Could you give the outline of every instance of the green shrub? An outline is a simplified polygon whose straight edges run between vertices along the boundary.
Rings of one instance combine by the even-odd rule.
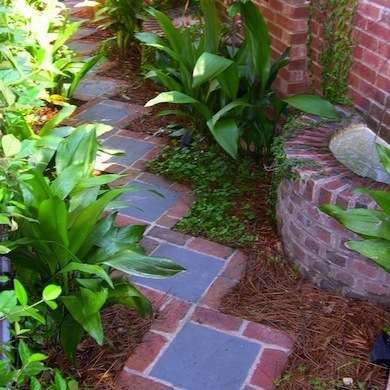
[[[8,240],[1,243],[7,250],[14,271],[32,296],[49,282],[61,286],[63,293],[55,310],[46,313],[50,318],[48,333],[54,340],[60,339],[65,352],[73,359],[77,345],[86,333],[102,345],[104,338],[100,312],[105,306],[118,303],[137,309],[143,316],[151,312],[151,306],[147,299],[125,278],[112,276],[111,272],[115,269],[125,274],[162,278],[174,275],[184,269],[169,260],[146,256],[138,243],[144,232],[143,226],[116,227],[114,223],[119,204],[115,201],[131,188],[126,187],[109,189],[107,185],[117,179],[120,175],[109,175],[93,176],[93,170],[98,148],[95,125],[83,125],[75,129],[57,145],[54,157],[54,167],[48,171],[32,167],[18,178],[21,201],[24,207],[23,218],[14,217],[19,226],[18,230],[9,233]],[[20,143],[14,136],[12,146],[14,158],[22,157],[29,139]],[[6,149],[3,154],[10,154]]]
[[[200,0],[200,6],[203,16],[203,21],[199,32],[184,28],[176,28],[165,14],[155,9],[148,10],[156,19],[164,33],[163,38],[151,33],[137,33],[137,38],[144,44],[155,48],[162,53],[162,58],[150,71],[147,76],[156,80],[169,90],[160,94],[145,105],[148,106],[163,103],[181,104],[185,110],[166,111],[165,114],[186,115],[193,119],[193,128],[206,133],[207,129],[217,142],[231,157],[237,158],[241,138],[246,148],[267,155],[271,146],[279,118],[289,105],[303,111],[336,120],[338,115],[330,103],[317,96],[311,95],[297,95],[280,100],[272,90],[272,85],[281,69],[289,63],[288,50],[274,62],[271,61],[271,48],[269,35],[266,24],[257,7],[250,1],[236,3],[231,12],[240,12],[245,32],[245,39],[237,46],[229,45],[224,36],[224,27],[219,18],[215,2],[210,0]]]
[[[104,30],[112,30],[115,34],[115,41],[116,45],[123,55],[124,55],[134,39],[134,33],[140,29],[141,25],[141,21],[140,14],[144,6],[144,0],[105,0],[102,5],[99,6],[95,16],[95,21],[99,23],[99,27]]]
[[[328,204],[321,207],[322,211],[335,218],[347,228],[360,236],[363,240],[354,240],[348,241],[345,245],[350,249],[356,251],[374,261],[388,272],[390,272],[390,192],[383,190],[359,189],[358,192],[368,195],[377,203],[380,209],[376,210],[359,208],[344,210],[338,206]],[[385,170],[390,174],[390,149],[377,144],[377,150]]]

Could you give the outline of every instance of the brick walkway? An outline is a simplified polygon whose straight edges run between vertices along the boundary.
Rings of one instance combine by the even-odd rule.
[[[141,390],[185,389],[192,390],[207,390],[272,389],[274,380],[282,373],[293,344],[292,340],[284,333],[266,326],[223,314],[218,311],[221,298],[235,285],[244,272],[246,259],[239,251],[200,238],[192,237],[170,230],[188,211],[191,204],[192,196],[188,188],[178,183],[171,183],[163,178],[145,172],[145,163],[155,157],[163,145],[163,139],[157,137],[129,131],[122,128],[146,113],[144,107],[110,99],[118,93],[123,82],[97,76],[95,72],[80,85],[75,98],[86,102],[78,110],[73,120],[77,123],[96,121],[111,125],[115,128],[102,138],[103,145],[110,149],[121,149],[126,153],[121,156],[102,156],[99,160],[97,170],[124,174],[119,184],[137,184],[137,189],[122,198],[130,205],[118,215],[118,223],[122,225],[136,223],[148,225],[143,244],[148,253],[168,257],[185,266],[186,272],[166,280],[147,279],[138,277],[132,279],[151,300],[160,313],[151,330],[128,360],[118,380],[118,388]],[[72,46],[83,55],[91,48],[87,38],[94,30],[82,28]],[[107,68],[111,64],[102,64]],[[163,195],[159,196],[152,189]]]

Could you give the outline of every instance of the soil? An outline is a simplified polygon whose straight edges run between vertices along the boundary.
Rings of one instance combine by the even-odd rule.
[[[102,319],[106,343],[102,346],[97,345],[95,341],[90,338],[83,341],[78,347],[76,362],[76,368],[72,368],[62,351],[61,347],[57,345],[49,349],[50,360],[48,361],[49,365],[60,367],[64,373],[71,376],[78,381],[81,388],[85,387],[102,390],[107,390],[116,389],[115,384],[116,378],[122,369],[128,357],[142,340],[144,335],[149,331],[153,318],[142,318],[134,311],[120,305],[116,305],[111,307],[104,309],[102,313]]]
[[[255,244],[246,250],[248,261],[245,275],[240,282],[223,300],[222,309],[225,313],[268,325],[287,332],[295,339],[294,351],[290,357],[286,371],[276,387],[285,390],[307,390],[350,389],[385,390],[388,371],[382,367],[369,363],[369,354],[375,339],[385,324],[390,324],[390,313],[371,303],[347,298],[320,290],[301,277],[294,267],[284,259],[281,242],[267,215],[267,200],[269,196],[269,185],[266,183],[258,188],[252,199],[248,199],[256,216],[250,229],[257,238]],[[343,378],[352,378],[356,387],[345,387],[341,386]],[[364,383],[364,387],[358,387],[358,382]]]

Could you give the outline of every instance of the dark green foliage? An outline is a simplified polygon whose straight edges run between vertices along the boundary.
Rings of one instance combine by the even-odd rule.
[[[245,198],[255,191],[256,185],[263,176],[263,172],[254,167],[253,161],[247,159],[237,162],[224,155],[217,146],[209,146],[197,140],[188,148],[182,148],[171,146],[166,147],[157,159],[150,164],[150,171],[164,175],[175,181],[190,183],[196,199],[189,214],[176,225],[177,230],[199,236],[203,236],[216,241],[234,246],[244,246],[249,244],[255,239],[248,231],[248,224],[254,217],[250,204]]]

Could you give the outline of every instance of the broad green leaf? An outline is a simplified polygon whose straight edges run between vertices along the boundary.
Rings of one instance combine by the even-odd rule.
[[[388,240],[390,240],[390,216],[386,216],[384,212],[368,209],[362,209],[360,208],[344,210],[335,205],[324,205],[319,208],[324,212],[335,218],[348,229],[354,232],[362,235],[366,237],[381,238]]]
[[[26,291],[24,287],[18,279],[14,279],[13,282],[15,293],[17,298],[21,305],[27,305],[28,303],[28,296]]]
[[[287,103],[293,107],[304,112],[326,118],[336,120],[340,118],[339,115],[332,104],[328,101],[319,96],[315,95],[297,95],[286,98],[282,100]]]
[[[100,316],[99,312],[107,300],[108,294],[107,289],[103,289],[100,291],[95,292],[84,288],[80,288],[80,296],[65,296],[60,298],[72,316],[99,345],[102,345],[104,335]]]
[[[57,299],[60,295],[62,291],[61,287],[56,285],[49,285],[45,287],[42,293],[42,296],[43,300],[48,301],[54,300]]]
[[[115,283],[115,288],[109,291],[108,300],[106,301],[110,304],[119,304],[128,306],[129,308],[133,308],[137,310],[142,316],[150,315],[153,311],[152,306],[148,299],[137,289],[127,281],[120,280]]]
[[[0,245],[0,255],[9,253],[11,250],[7,247],[3,245]]]
[[[240,3],[241,9],[241,15],[243,19],[243,24],[245,31],[246,40],[249,44],[250,52],[255,69],[259,77],[262,91],[265,91],[270,76],[271,66],[271,44],[267,26],[264,19],[256,5],[250,1],[244,3]]]
[[[226,118],[218,120],[215,125],[210,121],[207,122],[209,128],[213,136],[220,146],[232,157],[236,160],[238,153],[238,142],[240,134],[240,131],[236,123],[233,119]]]
[[[67,356],[71,362],[75,363],[76,353],[76,349],[82,338],[84,334],[84,330],[79,323],[75,321],[71,315],[67,315],[61,325],[60,338],[61,344]]]
[[[356,241],[347,241],[346,246],[350,249],[356,251],[365,256],[375,261],[379,265],[384,268],[388,272],[390,272],[390,241],[381,239],[366,239],[368,240]]]
[[[1,141],[3,151],[5,156],[7,157],[11,157],[16,155],[21,149],[21,144],[20,142],[15,136],[11,134],[7,134],[7,135],[2,136]]]
[[[28,360],[30,362],[37,362],[45,360],[49,357],[48,356],[44,354],[40,353],[35,353],[31,354]]]
[[[210,121],[210,125],[208,126],[215,126],[216,123],[228,113],[236,108],[241,107],[247,107],[251,105],[241,100],[237,100],[228,104],[221,109],[215,114],[213,116],[211,120]]]
[[[56,178],[51,184],[50,186],[53,196],[55,196],[62,200],[66,198],[73,190],[79,182],[83,174],[83,164],[72,164],[64,169]]]
[[[195,65],[193,72],[193,88],[197,88],[206,82],[210,82],[211,81],[233,64],[233,61],[217,55],[211,53],[205,52],[200,56]]]
[[[165,103],[186,104],[190,104],[199,103],[198,101],[191,97],[185,94],[178,91],[170,91],[168,92],[163,92],[154,98],[148,101],[145,105],[145,107],[148,107],[153,106],[157,104]]]
[[[110,202],[124,193],[127,189],[113,189],[115,190],[108,191],[92,204],[80,211],[76,217],[69,231],[69,236],[70,248],[73,253],[77,253],[84,243],[85,239],[89,236],[104,210]]]
[[[54,380],[56,388],[55,390],[68,390],[68,387],[66,381],[62,376],[59,370],[57,369],[55,369],[55,373]]]
[[[41,137],[49,134],[60,124],[66,119],[70,117],[72,115],[76,108],[76,106],[68,105],[66,105],[51,119],[45,123],[45,124],[41,129],[39,133]]]
[[[239,72],[237,64],[233,62],[234,63],[230,66],[223,72],[219,74],[217,78],[220,85],[225,94],[232,100],[236,99],[238,91],[240,79],[239,78]]]
[[[23,365],[27,365],[29,361],[30,355],[31,357],[31,352],[29,348],[26,343],[22,340],[20,340],[18,344],[18,353]]]
[[[213,53],[217,52],[219,47],[219,43],[222,36],[222,26],[219,18],[215,0],[200,0],[200,6],[203,16],[204,21],[205,47],[206,51]]]
[[[113,288],[113,284],[111,279],[109,275],[105,272],[103,268],[97,265],[86,264],[80,263],[72,262],[68,264],[61,270],[61,273],[66,273],[76,271],[83,272],[81,273],[93,274],[100,277],[102,279],[106,281],[109,286]]]
[[[56,241],[60,243],[65,246],[68,246],[69,243],[67,227],[68,221],[68,216],[65,203],[64,201],[58,198],[49,198],[41,203],[39,207],[38,218],[41,230],[43,234],[43,238],[47,240],[51,240]]]
[[[376,144],[376,149],[378,153],[380,160],[387,173],[390,175],[390,148],[388,148],[382,145],[378,144]]]
[[[124,250],[111,257],[110,260],[104,262],[106,265],[131,275],[141,276],[160,279],[172,276],[185,270],[183,267],[168,259],[146,256],[131,250]]]
[[[361,193],[366,194],[372,197],[379,206],[384,210],[387,215],[390,215],[390,193],[389,191],[379,190],[372,190],[364,188],[360,188],[357,192]]]

